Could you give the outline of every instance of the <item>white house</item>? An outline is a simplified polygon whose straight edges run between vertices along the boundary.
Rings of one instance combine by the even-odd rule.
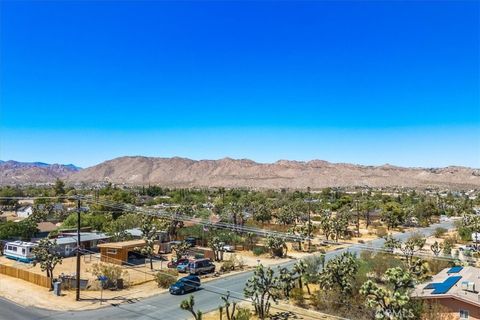
[[[480,233],[473,232],[472,235],[472,241],[476,242],[480,242]]]
[[[26,218],[33,214],[33,207],[30,205],[26,206],[24,206],[17,209],[16,213],[17,217],[22,218]]]

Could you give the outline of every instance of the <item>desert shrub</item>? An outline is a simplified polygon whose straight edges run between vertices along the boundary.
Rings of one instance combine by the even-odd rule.
[[[445,228],[439,227],[435,229],[434,234],[435,237],[440,238],[444,236],[448,230]]]
[[[252,317],[252,313],[250,309],[243,307],[237,307],[237,309],[235,317],[236,320],[250,320]]]
[[[443,253],[446,255],[451,255],[452,251],[452,249],[455,243],[456,243],[456,239],[453,237],[448,237],[444,240],[443,245]]]
[[[116,285],[119,279],[124,278],[128,276],[128,271],[123,270],[121,266],[117,265],[102,263],[94,263],[89,271],[96,277],[103,276],[107,276],[108,280],[106,287],[111,287]]]
[[[295,288],[290,291],[290,297],[295,305],[299,306],[303,306],[305,303],[304,293],[303,289],[297,288]]]
[[[221,271],[224,272],[233,271],[235,267],[234,261],[230,260],[227,260],[223,262],[220,268]]]
[[[384,237],[388,235],[387,228],[381,226],[377,228],[376,229],[376,235],[379,237]]]
[[[266,249],[263,247],[256,247],[252,249],[252,251],[255,256],[259,256],[266,253]]]
[[[178,271],[174,269],[166,269],[168,270],[163,270],[159,272],[155,275],[155,281],[157,282],[158,286],[158,287],[165,288],[169,288],[170,286],[171,285],[177,281],[178,273]]]
[[[430,272],[433,274],[437,274],[442,270],[448,267],[451,267],[455,264],[451,261],[436,259],[429,259],[431,260],[427,260]]]

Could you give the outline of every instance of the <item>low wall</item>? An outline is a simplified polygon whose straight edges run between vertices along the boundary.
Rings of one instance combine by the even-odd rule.
[[[51,279],[45,276],[25,270],[16,268],[11,266],[8,266],[0,264],[0,274],[1,274],[17,278],[22,280],[27,281],[36,285],[48,288],[50,288],[51,284]]]

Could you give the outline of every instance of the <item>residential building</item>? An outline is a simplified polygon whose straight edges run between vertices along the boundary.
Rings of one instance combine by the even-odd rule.
[[[98,251],[98,245],[107,242],[110,237],[103,233],[87,232],[80,232],[80,247],[88,252],[92,251],[94,252]],[[57,252],[61,255],[65,257],[71,256],[75,254],[75,250],[77,246],[77,233],[64,233],[56,239],[57,248]]]
[[[448,315],[455,319],[466,320],[480,320],[480,268],[472,267],[460,267],[446,268],[436,275],[428,282],[417,285],[412,295],[412,297],[424,300],[433,303],[437,303],[445,307],[444,313],[448,313]]]
[[[17,217],[22,218],[27,218],[31,215],[33,214],[33,207],[30,205],[26,206],[23,206],[16,210],[16,213]]]

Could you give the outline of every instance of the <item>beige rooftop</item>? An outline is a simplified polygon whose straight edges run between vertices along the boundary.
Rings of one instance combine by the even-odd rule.
[[[417,285],[412,295],[414,297],[425,299],[433,299],[452,298],[480,307],[480,268],[469,267],[465,267],[457,273],[447,273],[451,268],[446,268],[436,275],[429,281]],[[461,276],[460,280],[444,293],[439,293],[441,294],[433,293],[435,288],[426,288],[429,284],[436,283],[443,283],[448,277]],[[466,283],[470,283],[470,291],[466,289]],[[471,290],[473,283],[475,290]]]

